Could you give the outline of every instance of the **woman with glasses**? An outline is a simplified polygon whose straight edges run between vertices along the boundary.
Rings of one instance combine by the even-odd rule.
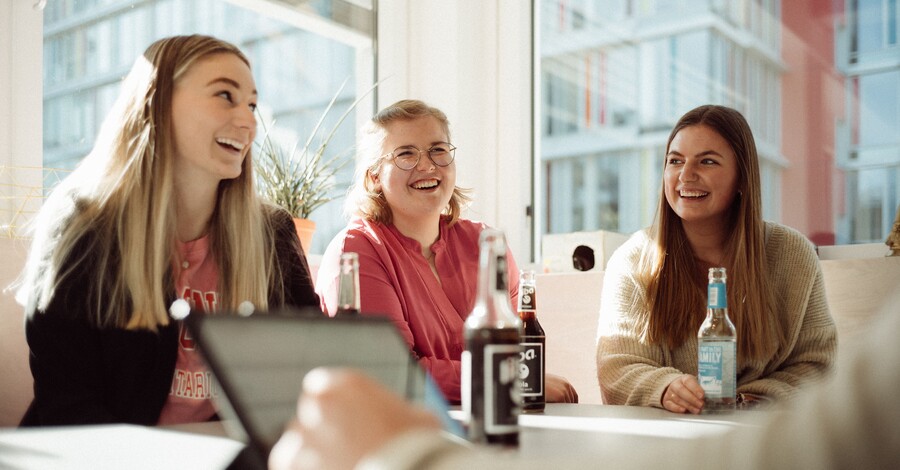
[[[461,354],[463,350],[463,323],[474,306],[478,266],[478,238],[486,225],[460,218],[461,209],[469,200],[465,190],[456,186],[455,148],[450,142],[449,122],[443,112],[418,100],[402,100],[380,111],[365,128],[360,147],[361,159],[347,201],[347,211],[354,219],[332,240],[323,257],[316,284],[325,311],[333,317],[337,309],[339,259],[342,252],[357,252],[359,257],[360,305],[363,314],[386,315],[395,322],[412,351],[452,403],[460,403]],[[547,397],[548,401],[577,401],[575,391],[565,380],[547,375]],[[509,252],[509,301],[514,309],[518,292],[518,275],[515,262]]]

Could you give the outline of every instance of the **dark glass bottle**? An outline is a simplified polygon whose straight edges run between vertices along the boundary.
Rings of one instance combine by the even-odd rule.
[[[523,324],[523,335],[520,343],[522,347],[519,376],[522,400],[522,409],[524,413],[544,411],[545,406],[545,352],[546,338],[545,333],[537,317],[536,286],[535,274],[533,270],[521,270],[519,280],[518,315]]]
[[[355,315],[359,314],[360,310],[359,272],[359,267],[358,254],[354,252],[346,252],[341,254],[339,269],[339,292],[336,316]]]
[[[734,409],[736,404],[736,361],[737,357],[736,330],[728,316],[726,292],[726,268],[709,268],[708,300],[707,315],[698,333],[698,380],[705,394],[704,412],[720,412]]]
[[[509,306],[508,275],[505,238],[502,232],[492,229],[484,229],[480,236],[479,274],[476,303],[464,326],[465,349],[462,355],[461,399],[470,441],[481,443],[492,443],[515,446],[519,437],[518,417],[520,404],[520,390],[518,376],[520,351],[521,322]]]

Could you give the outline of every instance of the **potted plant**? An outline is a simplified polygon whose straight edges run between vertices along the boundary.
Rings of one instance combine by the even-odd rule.
[[[320,134],[323,123],[337,100],[347,81],[345,80],[324,110],[302,147],[296,142],[288,149],[271,137],[268,127],[262,118],[263,137],[257,146],[254,158],[255,169],[259,191],[264,198],[288,211],[294,218],[294,222],[304,250],[308,256],[315,225],[315,221],[309,220],[310,215],[322,205],[340,196],[339,192],[335,191],[335,176],[342,168],[353,160],[353,154],[349,152],[341,152],[329,158],[325,157],[325,151],[340,126],[344,121],[374,86],[355,100],[342,114],[328,132]]]

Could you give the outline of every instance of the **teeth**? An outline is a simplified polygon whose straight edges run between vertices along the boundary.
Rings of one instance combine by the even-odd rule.
[[[416,189],[425,189],[435,187],[440,183],[434,179],[430,179],[428,180],[424,180],[416,182],[412,185]]]
[[[240,151],[245,147],[245,144],[238,141],[226,138],[217,138],[216,141],[221,144],[228,145]]]
[[[700,197],[708,195],[708,193],[707,192],[697,191],[687,191],[684,190],[680,191],[680,196],[683,197]]]

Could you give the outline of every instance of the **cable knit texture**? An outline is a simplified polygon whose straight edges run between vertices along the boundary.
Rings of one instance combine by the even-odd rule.
[[[837,347],[836,328],[827,305],[822,272],[812,244],[800,233],[788,227],[766,222],[766,260],[770,284],[775,289],[776,315],[769,321],[782,323],[787,341],[769,357],[738,363],[738,392],[763,395],[778,400],[794,397],[800,387],[821,379],[832,369]],[[635,274],[642,248],[650,241],[647,231],[639,231],[616,251],[610,260],[605,274],[598,332],[597,358],[598,376],[604,403],[661,407],[661,396],[667,385],[681,374],[698,374],[697,338],[693,336],[673,351],[661,344],[648,344],[639,333],[649,317],[646,287],[637,281]]]

